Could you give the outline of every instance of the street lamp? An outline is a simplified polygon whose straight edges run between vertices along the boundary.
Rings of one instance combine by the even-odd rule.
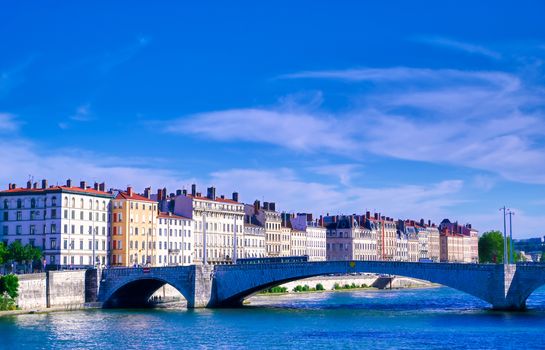
[[[508,216],[509,214],[510,235],[510,262],[511,264],[515,263],[514,258],[514,250],[512,234],[512,216],[516,213],[511,210],[509,210],[507,214]]]
[[[507,246],[506,224],[506,212],[508,209],[504,206],[498,210],[503,211],[503,216],[504,232],[503,230],[504,236],[504,247],[503,264],[506,265],[508,264],[507,259],[508,259]]]

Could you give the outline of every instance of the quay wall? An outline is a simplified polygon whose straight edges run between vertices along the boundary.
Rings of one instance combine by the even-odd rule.
[[[21,310],[67,309],[76,309],[83,308],[92,303],[97,301],[96,297],[99,279],[97,270],[76,270],[72,271],[49,271],[45,273],[41,273],[18,275],[19,281],[17,304]]]

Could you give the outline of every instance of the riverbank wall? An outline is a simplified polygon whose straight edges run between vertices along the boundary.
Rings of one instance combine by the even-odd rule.
[[[99,277],[97,270],[77,270],[73,271],[49,271],[45,273],[18,275],[19,281],[19,295],[16,301],[18,308],[22,310],[26,310],[63,309],[67,310],[84,308],[96,301],[96,295],[98,288]]]

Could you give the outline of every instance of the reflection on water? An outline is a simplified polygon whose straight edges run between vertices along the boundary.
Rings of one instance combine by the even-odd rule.
[[[330,349],[361,348],[500,348],[507,347],[528,348],[545,347],[545,289],[537,290],[528,301],[529,311],[522,313],[493,312],[480,300],[448,288],[433,288],[419,290],[359,291],[271,296],[250,298],[251,304],[241,309],[201,310],[94,310],[27,315],[0,318],[0,348],[11,349],[113,348],[126,349],[211,348],[279,349],[294,348]]]

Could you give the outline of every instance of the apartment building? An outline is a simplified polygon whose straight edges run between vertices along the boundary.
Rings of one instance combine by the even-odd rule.
[[[25,187],[18,187],[14,184],[9,184],[8,189],[0,192],[1,213],[0,215],[1,223],[0,239],[6,244],[18,240],[24,245],[29,244],[43,249],[46,264],[56,266],[91,266],[108,265],[109,213],[112,194],[105,191],[105,184],[94,183],[93,187],[87,186],[86,181],[81,181],[79,186],[73,186],[71,179],[67,180],[65,185],[48,186],[48,182],[44,179],[40,184],[28,181]]]
[[[216,197],[216,187],[207,187],[207,195],[203,196],[198,192],[194,183],[190,194],[185,191],[179,191],[168,199],[174,214],[189,218],[193,221],[195,255],[193,262],[200,265],[205,261],[212,264],[232,263],[235,253],[238,258],[244,255],[244,217],[245,213],[244,204],[238,202],[238,193],[234,192],[231,198],[227,198],[223,195]],[[235,244],[235,236],[237,241]]]
[[[160,266],[157,260],[157,238],[156,234],[158,225],[157,210],[158,212],[158,202],[149,198],[149,193],[145,196],[135,193],[132,187],[128,186],[126,191],[117,191],[112,203],[112,225],[111,264],[115,266]]]
[[[193,224],[192,220],[186,217],[175,215],[170,212],[158,212],[156,236],[156,258],[154,259],[156,266],[165,266],[188,265],[192,264],[195,257],[194,237],[193,230]]]

